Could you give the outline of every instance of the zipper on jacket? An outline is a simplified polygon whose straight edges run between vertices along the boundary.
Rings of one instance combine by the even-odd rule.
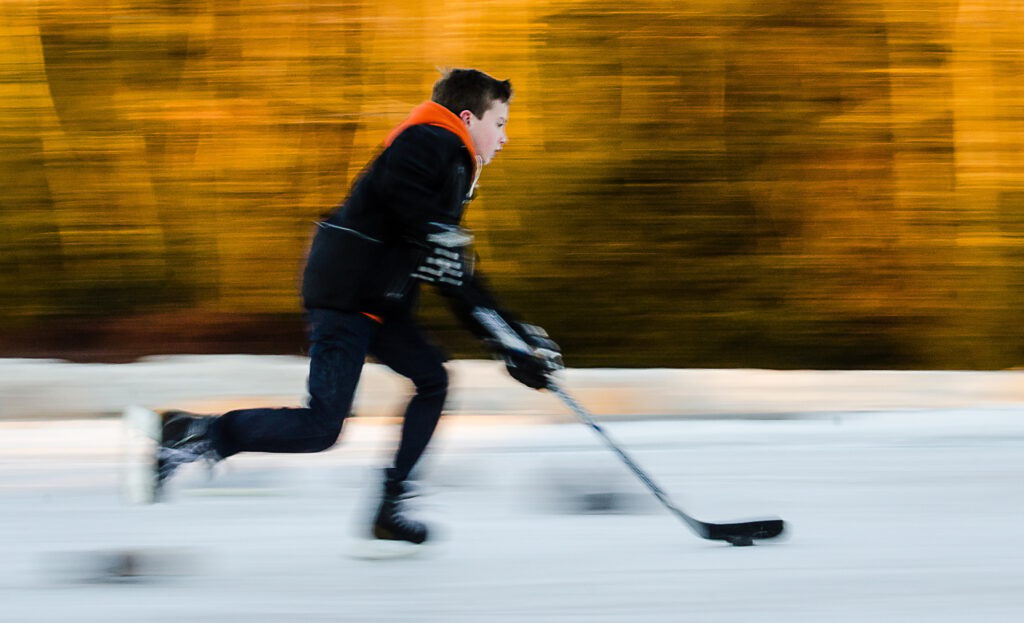
[[[317,226],[324,229],[330,228],[331,229],[335,229],[347,232],[365,240],[380,244],[382,241],[365,234],[356,230],[337,225],[324,221],[316,222]]]

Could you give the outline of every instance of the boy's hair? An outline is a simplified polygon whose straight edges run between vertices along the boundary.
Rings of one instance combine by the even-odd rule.
[[[464,110],[469,110],[476,118],[481,118],[492,105],[494,101],[508,102],[512,96],[512,88],[509,80],[500,81],[476,69],[451,69],[443,72],[443,76],[433,85],[432,100],[458,115]]]

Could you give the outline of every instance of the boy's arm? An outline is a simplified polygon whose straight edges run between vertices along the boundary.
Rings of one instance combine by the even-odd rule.
[[[384,155],[378,190],[403,229],[406,238],[423,248],[423,260],[413,275],[422,281],[434,284],[451,305],[456,315],[470,331],[504,359],[509,372],[517,380],[534,389],[545,389],[549,372],[562,368],[560,349],[540,327],[516,321],[513,316],[501,308],[481,275],[474,272],[469,249],[473,237],[458,225],[459,215],[450,213],[450,198],[443,196],[445,177],[450,174],[450,159],[422,127],[413,127],[399,135]]]
[[[543,389],[547,387],[549,374],[563,368],[561,349],[541,327],[521,322],[512,314],[500,306],[487,284],[486,280],[478,271],[462,280],[453,279],[447,282],[435,282],[440,293],[447,299],[455,314],[469,330],[485,344],[490,350],[503,359],[510,375],[518,381],[534,389]]]

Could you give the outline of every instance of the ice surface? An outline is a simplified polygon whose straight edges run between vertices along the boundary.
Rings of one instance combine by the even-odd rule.
[[[743,549],[698,539],[658,505],[586,427],[528,417],[451,418],[445,422],[422,473],[428,494],[419,499],[419,510],[442,524],[447,538],[424,557],[386,561],[357,561],[347,555],[364,523],[376,484],[374,470],[393,448],[395,429],[386,419],[358,419],[347,425],[342,445],[315,455],[239,455],[220,465],[212,481],[195,465],[176,481],[171,503],[142,507],[125,506],[117,494],[123,432],[114,419],[0,422],[0,616],[3,622],[423,621],[734,622],[1014,622],[1024,620],[1024,495],[1024,414],[1013,408],[853,414],[778,420],[673,420],[608,422],[608,430],[685,510],[705,520],[730,520],[770,513],[785,517],[791,530],[788,540]],[[584,513],[549,503],[568,480],[570,493],[610,491],[635,501],[610,513]],[[139,567],[138,576],[102,580],[103,564],[127,553]]]

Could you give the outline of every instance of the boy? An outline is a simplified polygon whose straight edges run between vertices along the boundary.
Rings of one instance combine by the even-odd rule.
[[[448,387],[443,355],[425,340],[413,317],[419,282],[433,284],[451,303],[458,317],[495,352],[503,357],[510,375],[531,388],[545,389],[549,373],[561,367],[560,350],[541,328],[516,322],[494,302],[470,255],[471,234],[458,225],[481,171],[505,145],[512,85],[472,69],[456,69],[445,74],[434,86],[432,100],[419,105],[388,137],[383,150],[354,184],[347,199],[319,225],[304,273],[302,295],[310,327],[309,407],[236,410],[211,419],[176,411],[164,413],[154,481],[156,499],[167,478],[182,464],[202,458],[218,461],[240,452],[319,452],[331,447],[338,438],[368,354],[412,381],[416,390],[405,411],[400,444],[392,466],[385,470],[382,498],[371,529],[374,539],[419,544],[429,539],[428,526],[403,514],[400,503],[407,492],[406,482],[432,436],[443,409]]]

